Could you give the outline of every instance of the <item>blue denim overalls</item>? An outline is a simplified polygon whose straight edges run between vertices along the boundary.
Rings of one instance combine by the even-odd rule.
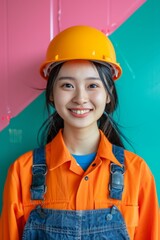
[[[47,209],[37,206],[31,213],[25,227],[22,239],[25,240],[106,240],[130,240],[129,236],[127,232],[126,226],[123,218],[116,206],[112,206],[111,208],[94,210],[59,210]],[[33,157],[32,179],[31,194],[31,199],[34,200],[40,199],[44,200],[44,194],[46,190],[45,180],[46,170],[45,152],[44,148],[39,148],[34,150]],[[112,162],[110,168],[110,173],[111,173],[109,186],[110,192],[110,197],[112,198],[121,200],[122,196],[123,188],[123,182],[124,166],[122,168]],[[115,156],[123,166],[124,160],[124,152],[123,148],[113,145],[113,152]]]

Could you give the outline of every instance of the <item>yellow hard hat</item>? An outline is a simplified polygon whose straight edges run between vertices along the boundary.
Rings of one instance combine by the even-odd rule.
[[[64,30],[54,37],[50,43],[47,50],[46,57],[45,61],[43,63],[40,68],[40,73],[44,79],[48,79],[49,74],[52,67],[50,66],[54,66],[62,62],[73,60],[89,60],[97,62],[101,62],[102,64],[109,63],[113,68],[113,79],[115,80],[119,78],[122,73],[122,70],[120,66],[116,61],[116,56],[114,48],[110,40],[105,34],[98,30],[92,27],[88,26],[73,26]]]

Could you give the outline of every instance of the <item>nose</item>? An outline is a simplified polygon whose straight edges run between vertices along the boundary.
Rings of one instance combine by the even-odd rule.
[[[82,105],[88,102],[88,96],[87,92],[84,88],[80,88],[76,90],[75,95],[72,101],[77,104],[80,105]]]

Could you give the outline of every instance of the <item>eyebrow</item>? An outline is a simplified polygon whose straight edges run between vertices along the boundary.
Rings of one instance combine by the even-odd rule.
[[[59,77],[58,80],[76,80],[76,78],[69,76],[61,76],[63,77]],[[86,77],[88,78],[84,78],[87,80],[101,80],[100,77]]]

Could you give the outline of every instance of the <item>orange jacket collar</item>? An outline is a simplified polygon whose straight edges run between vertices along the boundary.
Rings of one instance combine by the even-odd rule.
[[[73,159],[72,155],[71,155],[66,146],[63,139],[62,130],[60,130],[56,137],[46,146],[49,151],[47,151],[47,154],[51,155],[47,157],[47,159],[51,159],[53,160],[48,163],[47,162],[49,170],[52,170],[63,164],[67,162],[71,162]],[[121,165],[112,152],[112,145],[105,136],[101,130],[100,132],[100,136],[101,136],[99,145],[97,153],[97,156],[102,160],[108,160],[120,166],[122,166]],[[107,148],[107,152],[106,150]]]

